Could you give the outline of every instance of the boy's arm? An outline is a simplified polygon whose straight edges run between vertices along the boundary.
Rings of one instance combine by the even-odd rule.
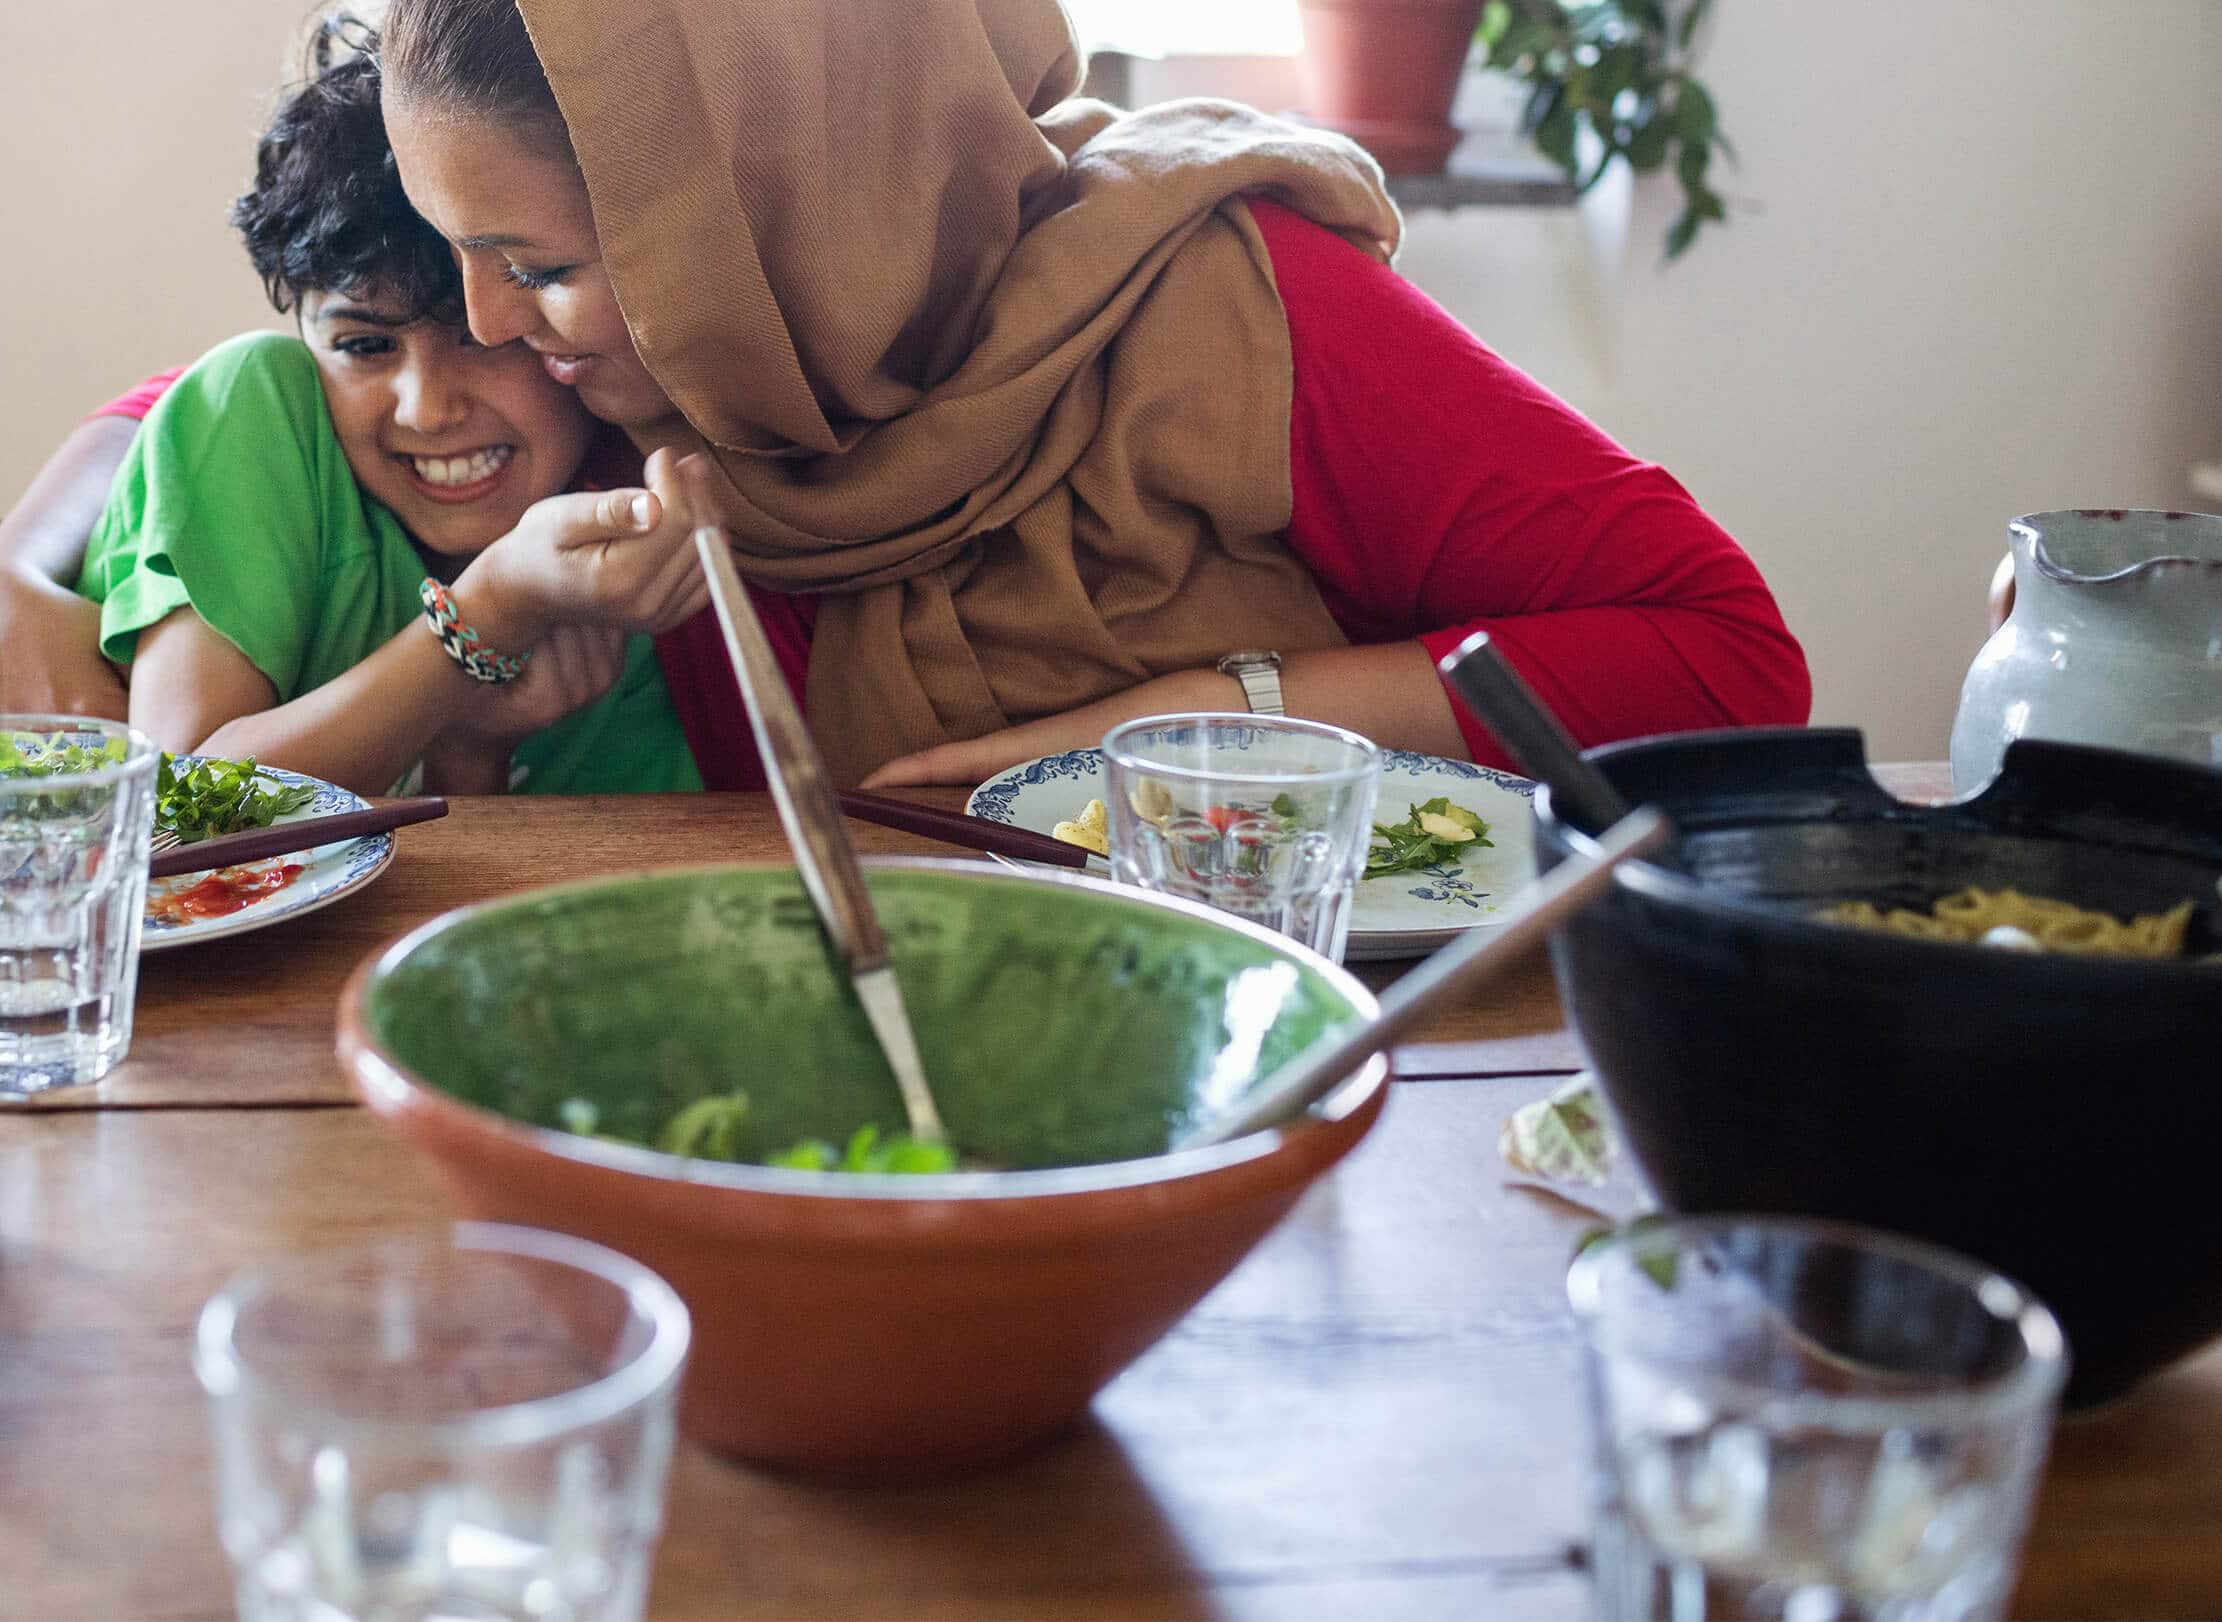
[[[498,646],[534,649],[520,679],[496,688],[472,679],[423,624],[408,624],[354,668],[282,705],[275,684],[191,607],[176,609],[139,633],[131,693],[131,723],[169,751],[256,760],[371,795],[385,792],[424,754],[430,788],[447,793],[498,793],[509,781],[509,754],[523,740],[605,694],[624,669],[624,634],[632,614],[657,619],[660,603],[691,604],[695,574],[685,526],[673,521],[651,536],[633,516],[633,490],[549,497],[464,572],[454,588],[461,616]],[[612,623],[557,619],[563,610],[610,614]]]
[[[387,793],[420,755],[425,759],[429,792],[496,793],[506,790],[511,752],[518,742],[602,696],[625,668],[625,633],[619,628],[561,626],[541,641],[522,678],[494,689],[472,680],[423,626],[408,626],[362,663],[298,699],[279,705],[270,680],[190,608],[181,608],[141,634],[129,720],[171,752],[254,759],[340,784],[368,797]]]
[[[80,570],[87,542],[139,425],[128,417],[100,416],[79,425],[47,461],[15,507],[0,522],[0,711],[125,717],[129,701],[119,673],[100,655],[100,607],[68,589]]]
[[[171,752],[247,758],[325,779],[367,796],[388,793],[432,740],[474,699],[471,680],[422,626],[408,626],[360,664],[290,703],[276,704],[276,688],[244,655],[189,607],[180,608],[140,634],[130,701],[130,722]]]

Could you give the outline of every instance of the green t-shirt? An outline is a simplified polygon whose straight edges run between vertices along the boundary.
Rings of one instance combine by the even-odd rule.
[[[365,659],[422,615],[418,589],[427,571],[400,521],[358,488],[331,423],[312,355],[295,338],[260,332],[232,339],[204,356],[161,397],[138,433],[90,543],[78,591],[102,603],[102,646],[107,658],[128,665],[140,632],[187,604],[271,681],[282,703],[320,687]],[[607,695],[521,743],[512,757],[513,787],[543,793],[699,790],[702,785],[648,636],[629,637],[624,671]]]

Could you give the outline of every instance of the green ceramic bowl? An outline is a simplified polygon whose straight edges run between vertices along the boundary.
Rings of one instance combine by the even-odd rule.
[[[343,997],[341,1047],[367,1103],[428,1154],[467,1213],[574,1232],[629,1252],[672,1279],[698,1321],[685,1413],[704,1440],[766,1462],[844,1474],[909,1474],[998,1456],[1054,1430],[1210,1288],[1371,1124],[1381,1104],[1385,1067],[1373,1063],[1304,1122],[1210,1149],[1167,1153],[1171,1139],[1318,1038],[1374,1013],[1372,996],[1344,972],[1290,941],[1202,909],[1084,878],[1007,873],[970,863],[870,863],[869,881],[944,1120],[961,1150],[1006,1169],[927,1176],[850,1176],[681,1158],[564,1131],[566,1104],[589,1102],[602,1131],[644,1140],[686,1103],[740,1089],[749,1101],[738,1152],[753,1157],[811,1137],[838,1143],[868,1121],[891,1135],[905,1126],[899,1093],[791,868],[731,867],[625,876],[533,893],[440,918],[365,963]]]

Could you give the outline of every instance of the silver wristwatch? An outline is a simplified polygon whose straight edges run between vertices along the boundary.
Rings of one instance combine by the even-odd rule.
[[[1281,655],[1269,650],[1247,649],[1227,654],[1217,662],[1217,670],[1236,678],[1241,684],[1250,710],[1255,714],[1277,716],[1285,715],[1280,677]]]

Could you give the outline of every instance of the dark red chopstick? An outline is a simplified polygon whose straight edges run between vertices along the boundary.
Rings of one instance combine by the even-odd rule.
[[[838,796],[844,813],[862,820],[987,853],[1075,868],[1086,867],[1089,851],[1041,833],[953,811],[939,809],[861,791],[845,791]]]
[[[208,870],[285,854],[446,816],[448,802],[437,796],[399,799],[358,811],[340,813],[212,838],[156,854],[149,863],[149,877],[158,878]]]

